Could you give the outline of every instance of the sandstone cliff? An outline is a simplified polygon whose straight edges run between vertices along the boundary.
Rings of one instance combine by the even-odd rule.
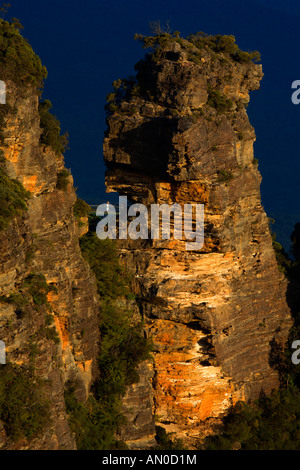
[[[148,344],[139,325],[140,315],[135,300],[129,298],[127,282],[120,267],[113,243],[102,243],[88,228],[88,205],[76,197],[71,172],[64,167],[63,153],[65,146],[59,123],[51,113],[51,103],[47,100],[41,101],[40,93],[47,71],[28,43],[19,32],[20,25],[17,20],[7,21],[0,19],[0,69],[1,91],[0,119],[0,377],[0,449],[95,449],[115,449],[124,444],[118,438],[134,441],[132,445],[141,448],[155,445],[152,411],[150,374],[146,364],[141,364],[137,375],[135,369],[143,359],[148,357]],[[130,386],[124,400],[127,425],[122,428],[121,397],[127,389],[139,376],[141,381]],[[3,343],[6,350],[6,364],[3,364]]]
[[[17,86],[11,81],[7,81],[7,99],[3,142],[0,147],[4,156],[3,165],[8,176],[21,182],[29,192],[28,211],[13,220],[5,230],[0,231],[0,339],[6,343],[7,362],[22,368],[34,368],[35,378],[43,382],[42,389],[50,405],[51,422],[40,437],[29,442],[25,439],[15,443],[10,440],[1,425],[0,449],[72,449],[76,448],[74,436],[70,432],[65,406],[64,391],[66,382],[71,381],[76,384],[75,393],[79,399],[85,400],[96,371],[96,363],[98,335],[98,315],[99,305],[96,283],[88,265],[82,257],[78,242],[80,230],[72,209],[76,200],[71,173],[67,176],[62,156],[55,153],[52,148],[40,144],[41,127],[38,107],[39,99],[34,86]],[[42,283],[40,295],[48,295],[48,303],[40,300],[36,286],[32,290],[33,297],[28,297],[32,280],[38,280]],[[57,184],[60,176],[64,174],[65,182],[63,189]]]
[[[240,399],[256,398],[262,389],[267,393],[278,386],[278,374],[270,365],[271,344],[284,345],[291,323],[290,314],[285,301],[286,282],[278,270],[268,226],[268,221],[260,200],[260,175],[253,154],[254,133],[245,110],[250,91],[258,88],[262,75],[261,67],[240,51],[215,51],[213,41],[199,48],[197,43],[163,35],[163,41],[153,54],[137,65],[137,81],[118,82],[109,107],[108,129],[104,143],[104,154],[108,169],[106,181],[108,190],[128,195],[131,200],[145,203],[203,203],[205,207],[205,246],[199,251],[186,251],[185,240],[119,241],[121,262],[134,274],[133,286],[138,303],[128,299],[117,299],[115,308],[131,310],[134,323],[145,319],[145,330],[154,343],[153,360],[141,363],[138,369],[140,380],[129,387],[123,401],[123,410],[128,422],[118,434],[132,448],[147,448],[155,445],[154,414],[161,426],[193,447],[218,423],[231,404]],[[20,69],[14,61],[9,73],[0,69],[7,86],[7,105],[0,109],[0,172],[23,184],[28,193],[27,210],[15,213],[8,223],[0,217],[0,339],[6,343],[7,360],[16,370],[22,387],[38,384],[38,390],[47,400],[50,410],[49,423],[38,438],[12,440],[0,421],[0,449],[76,449],[75,439],[69,427],[64,396],[68,381],[75,385],[75,396],[84,402],[97,375],[99,300],[94,276],[81,254],[78,241],[86,228],[79,227],[73,210],[76,199],[71,173],[66,171],[61,153],[43,142],[37,87],[24,80],[11,80],[12,71]],[[1,368],[2,376],[12,381],[9,368]]]
[[[137,82],[115,83],[115,94],[110,97],[108,128],[104,143],[104,155],[107,168],[106,184],[108,191],[117,191],[131,200],[149,205],[153,203],[203,203],[205,207],[205,245],[200,251],[186,251],[184,241],[164,240],[119,241],[121,261],[135,274],[135,289],[140,301],[140,311],[145,320],[148,333],[154,341],[153,392],[153,410],[161,425],[169,432],[194,444],[236,400],[255,399],[262,390],[267,393],[278,386],[278,374],[270,365],[271,343],[284,344],[291,324],[291,316],[285,300],[286,282],[278,270],[266,215],[261,204],[260,191],[261,177],[253,153],[254,131],[249,122],[245,107],[249,100],[249,91],[258,89],[262,74],[262,66],[254,63],[248,56],[213,50],[209,45],[199,48],[193,42],[162,35],[161,44],[137,66]]]

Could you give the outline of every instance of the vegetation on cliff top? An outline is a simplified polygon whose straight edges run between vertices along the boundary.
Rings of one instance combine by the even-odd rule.
[[[247,52],[240,49],[236,43],[234,35],[209,35],[201,31],[182,39],[178,31],[172,33],[157,25],[153,29],[155,34],[152,36],[146,36],[139,34],[135,34],[135,39],[141,41],[145,49],[152,49],[152,56],[153,60],[158,60],[162,58],[172,42],[176,42],[181,45],[183,49],[189,51],[188,59],[196,63],[200,63],[201,56],[198,51],[204,49],[211,53],[219,54],[222,53],[229,56],[233,60],[240,63],[252,61],[257,62],[261,60],[261,57],[258,51],[251,51]]]
[[[20,30],[22,27],[19,21],[13,18],[9,23],[0,17],[0,58],[1,70],[0,79],[4,81],[11,80],[17,85],[23,85],[30,84],[35,86],[39,89],[42,87],[43,81],[47,76],[47,70],[42,64],[40,59],[34,52],[27,40],[20,34]]]
[[[19,31],[23,28],[20,21],[14,18],[9,22],[0,17],[0,62],[1,68],[0,75],[0,79],[6,83],[11,80],[18,88],[16,94],[21,94],[25,87],[29,85],[34,87],[39,94],[41,93],[44,80],[47,76],[47,70],[42,64],[40,59],[35,53],[30,45]],[[52,105],[49,100],[45,100],[40,103],[39,108],[42,132],[41,137],[41,143],[51,146],[57,154],[64,153],[68,144],[68,134],[60,135],[60,124],[56,117],[50,111]],[[2,107],[0,119],[3,121],[2,112],[8,112],[8,104]],[[8,5],[4,5],[1,10],[7,10]]]
[[[107,100],[106,109],[108,116],[119,110],[120,103],[135,96],[144,96],[151,100],[155,99],[155,93],[151,79],[148,75],[149,72],[147,64],[161,60],[166,59],[174,61],[178,61],[180,54],[172,51],[172,46],[175,42],[180,46],[181,50],[186,53],[185,59],[199,65],[203,65],[203,50],[211,56],[214,62],[218,57],[222,63],[231,60],[238,63],[260,62],[261,58],[258,51],[251,51],[247,52],[240,49],[235,41],[235,37],[231,35],[208,35],[202,32],[195,33],[185,38],[180,37],[180,33],[176,31],[172,34],[169,29],[165,30],[157,23],[153,27],[154,36],[146,36],[139,34],[135,34],[135,39],[140,41],[145,49],[150,49],[146,57],[138,62],[135,67],[137,73],[136,77],[130,77],[127,79],[119,79],[113,82],[113,91],[107,95]],[[210,87],[208,90],[208,105],[216,108],[218,112],[224,112],[230,110],[233,104],[231,100],[220,94],[219,90],[214,90]]]

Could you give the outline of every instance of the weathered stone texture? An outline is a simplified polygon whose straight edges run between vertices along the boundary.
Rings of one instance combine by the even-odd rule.
[[[78,241],[80,232],[72,210],[76,198],[71,175],[66,191],[58,190],[56,186],[58,173],[65,168],[62,156],[58,156],[49,148],[44,148],[39,142],[41,132],[38,108],[38,97],[31,89],[23,90],[21,95],[11,82],[7,88],[7,101],[14,111],[8,115],[5,131],[5,145],[0,146],[4,153],[6,169],[9,176],[18,179],[31,194],[28,205],[28,210],[23,217],[13,221],[5,231],[0,232],[0,295],[7,295],[17,292],[25,277],[30,273],[43,274],[48,284],[57,289],[49,293],[48,298],[54,317],[56,330],[61,340],[57,346],[53,340],[43,337],[38,340],[39,353],[36,358],[35,368],[37,376],[48,381],[45,390],[51,405],[52,423],[43,436],[31,442],[11,443],[5,436],[5,432],[0,431],[0,447],[6,449],[72,449],[76,448],[74,436],[70,432],[65,408],[64,395],[65,384],[70,380],[76,384],[76,396],[83,401],[87,396],[92,381],[97,373],[96,362],[98,342],[98,324],[99,304],[96,284],[89,267],[81,255]],[[26,314],[19,319],[14,304],[0,303],[0,316],[1,338],[7,344],[7,361],[20,365],[29,365],[29,344],[44,325],[45,308],[41,307],[39,313],[28,305]]]
[[[249,91],[257,89],[262,76],[261,66],[253,63],[239,63],[221,55],[213,58],[204,48],[200,66],[189,61],[176,43],[176,57],[167,54],[157,62],[146,62],[147,75],[151,84],[152,99],[141,96],[123,100],[118,109],[108,119],[108,129],[104,143],[104,155],[108,170],[106,178],[107,189],[128,196],[131,200],[149,205],[153,203],[203,203],[205,207],[205,245],[200,251],[186,251],[184,241],[176,240],[120,241],[121,259],[135,274],[136,291],[141,300],[140,306],[148,331],[154,342],[154,411],[167,431],[175,432],[178,437],[200,438],[213,417],[218,418],[238,399],[255,399],[263,389],[267,393],[278,386],[278,374],[269,364],[270,344],[273,339],[284,345],[292,322],[285,298],[286,281],[278,269],[268,226],[268,220],[261,204],[260,193],[261,178],[253,153],[254,131],[249,122],[244,105],[249,101]],[[207,104],[208,89],[216,90],[232,101],[232,107],[221,113]]]

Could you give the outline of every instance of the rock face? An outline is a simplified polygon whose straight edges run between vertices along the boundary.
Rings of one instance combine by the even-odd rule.
[[[28,210],[23,216],[14,220],[5,231],[0,231],[0,296],[8,296],[22,293],[22,285],[26,277],[32,273],[44,275],[48,284],[53,289],[47,294],[55,329],[60,339],[59,345],[45,331],[45,317],[47,313],[44,306],[40,306],[38,312],[33,303],[27,305],[21,319],[15,304],[0,302],[1,339],[6,343],[7,361],[20,366],[30,364],[32,345],[38,350],[34,365],[37,377],[45,381],[45,392],[50,403],[52,423],[41,437],[30,442],[13,443],[5,436],[5,432],[0,432],[0,449],[72,449],[76,448],[74,438],[69,429],[64,400],[64,385],[70,380],[76,384],[76,396],[83,401],[87,396],[91,383],[97,372],[95,364],[97,354],[99,305],[96,284],[89,267],[81,255],[78,240],[80,230],[72,211],[76,198],[71,175],[64,191],[57,188],[58,174],[65,169],[62,156],[57,156],[51,148],[42,146],[39,142],[41,132],[38,108],[38,97],[31,87],[23,89],[22,93],[11,83],[7,83],[7,102],[15,112],[9,112],[6,118],[6,126],[4,130],[4,145],[0,146],[4,154],[6,171],[10,177],[18,179],[31,194],[28,204]]]
[[[236,62],[227,53],[213,54],[206,48],[201,49],[199,63],[191,62],[184,46],[173,41],[157,61],[147,59],[139,65],[138,82],[141,93],[124,97],[108,118],[108,128],[104,144],[104,155],[108,170],[106,178],[107,190],[126,195],[133,201],[149,205],[153,203],[205,204],[205,244],[200,251],[187,251],[183,240],[119,240],[121,261],[135,274],[135,289],[140,299],[140,309],[154,343],[153,409],[162,426],[168,431],[193,443],[236,401],[256,398],[263,389],[267,394],[278,385],[278,374],[270,365],[271,343],[284,344],[291,324],[290,313],[285,300],[286,282],[278,270],[266,215],[261,205],[260,190],[261,177],[253,153],[254,131],[248,120],[245,105],[249,100],[249,91],[257,89],[262,76],[262,68],[251,61]]]
[[[122,401],[122,412],[126,419],[126,423],[119,436],[120,439],[124,440],[129,448],[135,450],[142,450],[154,448],[157,445],[155,437],[156,432],[155,429],[153,413],[153,402],[152,383],[153,375],[152,364],[149,362],[143,362],[137,367],[137,372],[139,376],[139,381],[129,386]]]

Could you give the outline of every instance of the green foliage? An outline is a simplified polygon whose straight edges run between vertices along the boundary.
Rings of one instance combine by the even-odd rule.
[[[29,372],[23,369],[8,364],[0,367],[0,419],[4,424],[5,430],[8,436],[14,441],[24,438],[31,439],[39,436],[43,430],[45,426],[49,424],[50,420],[49,405],[43,394],[42,385],[36,381]]]
[[[41,333],[45,335],[46,339],[53,341],[56,345],[60,344],[60,338],[55,327],[51,327],[51,328],[48,326],[44,328]]]
[[[30,193],[25,190],[21,183],[16,180],[9,178],[6,174],[3,169],[0,168],[0,230],[5,229],[9,225],[13,218],[21,215],[23,211],[27,210],[27,206],[26,201],[30,197]]]
[[[236,45],[234,36],[210,35],[201,32],[191,35],[185,39],[180,37],[178,30],[171,34],[169,28],[163,29],[157,22],[152,29],[155,35],[151,36],[145,36],[137,33],[134,38],[142,43],[144,49],[150,49],[145,58],[136,64],[135,69],[137,72],[136,78],[120,79],[114,82],[113,86],[114,92],[107,94],[107,99],[106,110],[108,115],[121,111],[120,105],[122,101],[128,100],[133,96],[141,96],[152,101],[155,100],[156,91],[153,85],[153,80],[149,71],[149,64],[165,59],[177,62],[182,54],[172,51],[171,46],[175,43],[180,44],[182,50],[187,51],[187,59],[198,65],[203,65],[202,49],[204,48],[211,55],[213,62],[217,59],[226,63],[231,59],[237,62],[248,62],[260,60],[260,56],[257,51],[251,52],[244,52]],[[233,102],[218,91],[209,88],[208,104],[213,107],[220,113],[231,110]],[[133,115],[136,109],[132,107],[131,112]],[[232,74],[228,74],[228,80],[232,78]]]
[[[300,288],[300,224],[297,223],[291,236],[292,245],[291,254],[292,258],[290,258],[282,248],[281,253],[280,262],[289,283],[287,291],[287,300],[293,317],[294,323],[290,331],[288,342],[289,347],[284,349],[275,344],[273,346],[273,353],[274,357],[273,362],[276,364],[279,371],[282,383],[290,382],[292,381],[298,388],[300,391],[300,365],[293,364],[291,360],[291,351],[290,346],[295,340],[299,340],[300,336],[300,295],[299,297]],[[285,256],[286,260],[282,260],[283,256]],[[273,239],[275,239],[275,234],[273,234]]]
[[[249,52],[243,51],[239,49],[236,53],[232,58],[236,61],[239,62],[247,62],[251,61],[256,62],[260,62],[261,60],[261,56],[259,52],[257,51],[253,51]]]
[[[121,410],[121,398],[124,394],[127,386],[139,380],[136,368],[139,363],[149,357],[149,344],[142,334],[142,324],[134,325],[131,324],[129,314],[107,302],[102,307],[100,327],[101,342],[98,359],[98,363],[100,371],[100,376],[93,387],[93,393],[97,403],[97,415],[100,423],[106,424],[106,436],[111,442],[115,441],[115,433],[125,422]]]
[[[190,118],[193,123],[197,123],[198,122],[200,117],[204,115],[204,114],[203,110],[199,109],[200,110],[195,111],[194,110],[190,116]]]
[[[105,109],[108,115],[112,114],[119,110],[120,103],[124,100],[128,99],[133,96],[139,96],[140,92],[139,87],[135,78],[130,76],[128,79],[119,79],[113,82],[113,91],[108,94],[106,98],[106,104]],[[131,108],[131,113],[134,114],[134,108]]]
[[[114,396],[122,396],[125,392],[127,386],[138,381],[138,376],[136,372],[136,366],[142,361],[149,358],[150,346],[145,338],[144,339],[142,324],[132,324],[130,316],[130,312],[124,311],[120,308],[117,308],[107,300],[102,306],[100,330],[102,340],[98,360],[99,368],[101,372],[101,376],[95,387],[95,393],[99,400],[104,400],[108,403]]]
[[[140,41],[145,49],[149,49],[149,51],[144,59],[138,62],[134,68],[137,72],[136,77],[116,80],[113,84],[113,91],[107,95],[107,103],[105,108],[108,116],[117,112],[121,112],[121,106],[122,101],[129,100],[132,96],[143,97],[152,101],[155,100],[156,91],[153,85],[153,80],[149,71],[149,64],[165,59],[177,62],[180,57],[180,53],[172,52],[170,46],[175,43],[180,44],[181,48],[187,52],[187,59],[198,65],[202,65],[202,49],[204,48],[211,56],[213,61],[219,58],[220,62],[228,62],[230,58],[237,62],[248,62],[261,60],[258,51],[248,52],[241,51],[235,42],[235,36],[209,35],[201,32],[191,35],[185,39],[180,37],[180,33],[177,31],[171,33],[168,27],[165,29],[161,27],[159,23],[155,23],[153,28],[154,36],[146,36],[139,34],[135,34],[134,39]],[[216,109],[220,113],[228,111],[232,108],[233,102],[218,91],[209,88],[208,104]],[[132,115],[137,111],[134,106],[129,111]],[[232,76],[230,73],[227,78],[231,80]]]
[[[142,42],[144,49],[152,49],[152,60],[157,61],[164,57],[165,51],[169,44],[174,41],[174,36],[167,32],[161,32],[153,36],[146,36],[139,34],[135,34],[134,39]],[[176,36],[177,40],[178,38],[177,34]]]
[[[22,27],[19,21],[14,18],[10,22],[0,19],[0,56],[1,74],[0,79],[5,81],[12,80],[18,87],[18,93],[22,91],[22,87],[30,84],[40,91],[43,85],[43,81],[47,76],[47,69],[43,67],[39,58],[34,52],[26,39],[23,38],[19,31]],[[40,103],[39,107],[41,122],[41,126],[43,130],[41,137],[41,143],[51,146],[57,154],[63,153],[67,149],[68,139],[67,133],[61,137],[60,132],[60,122],[49,112],[52,106],[50,100],[45,100]],[[8,105],[1,108],[0,123],[1,131],[3,134],[3,115]]]
[[[129,292],[127,284],[128,279],[126,279],[120,266],[117,252],[115,244],[112,240],[108,239],[104,240],[100,240],[95,233],[90,232],[80,239],[80,245],[83,255],[90,265],[96,277],[98,290],[98,291],[102,299],[114,299]]]
[[[31,297],[34,303],[39,306],[48,304],[47,295],[52,289],[51,286],[48,285],[44,275],[40,274],[30,273],[25,279],[23,284],[23,288]]]
[[[271,232],[279,270],[285,274],[289,282],[287,293],[287,298],[294,320],[294,324],[290,331],[286,349],[277,343],[275,339],[271,341],[270,365],[276,369],[279,375],[281,385],[279,390],[273,391],[271,395],[267,397],[263,395],[253,403],[237,403],[224,420],[224,427],[221,433],[210,437],[206,439],[205,448],[212,450],[229,450],[233,449],[252,450],[300,450],[300,365],[293,364],[291,360],[292,351],[290,347],[294,340],[300,340],[300,300],[299,296],[300,286],[300,224],[296,224],[295,229],[291,237],[293,244],[292,253],[295,259],[293,260],[289,257],[280,243],[276,241],[276,234]],[[269,219],[269,224],[275,223],[274,219]]]
[[[23,309],[32,302],[36,310],[39,310],[39,307],[44,306],[49,307],[47,298],[47,294],[55,288],[48,285],[44,276],[45,275],[40,274],[30,273],[23,281],[21,285],[18,287],[18,291],[14,292],[7,296],[1,296],[0,301],[8,303],[15,305],[20,314],[24,313]]]
[[[66,191],[68,187],[70,174],[68,170],[64,169],[57,174],[57,183],[56,185],[57,189],[61,190],[62,191]]]
[[[171,43],[176,41],[178,43],[185,49],[189,51],[188,59],[199,65],[201,64],[201,55],[198,54],[197,50],[193,50],[192,46],[193,46],[200,51],[204,48],[209,51],[216,54],[222,53],[227,55],[233,60],[237,62],[259,62],[261,59],[259,52],[257,51],[246,52],[241,50],[235,42],[235,37],[232,35],[208,35],[202,32],[195,33],[189,36],[185,39],[181,38],[178,31],[172,33],[168,31],[157,30],[155,36],[146,36],[139,34],[137,34],[133,37],[143,43],[143,48],[152,50],[152,55],[154,62],[165,57],[165,51]]]
[[[283,247],[279,242],[275,240],[276,235],[274,233],[273,238],[273,246],[275,253],[279,271],[287,275],[289,270],[291,267],[291,261],[288,257],[288,256]]]
[[[25,257],[25,261],[27,264],[31,262],[34,258],[36,250],[37,250],[37,246],[33,243],[27,248]]]
[[[231,180],[233,179],[233,175],[230,171],[226,170],[219,170],[218,173],[218,182],[221,183],[227,183]]]
[[[200,65],[202,64],[201,59],[201,58],[197,52],[193,51],[188,54],[188,60],[196,64],[196,65]]]
[[[124,394],[127,386],[139,380],[136,371],[137,364],[149,357],[150,346],[148,342],[142,335],[142,325],[134,325],[130,323],[129,315],[107,303],[102,306],[100,327],[101,337],[101,342],[98,359],[100,378],[93,384],[92,393],[87,403],[79,403],[74,396],[67,391],[66,405],[70,418],[71,427],[76,434],[77,447],[82,450],[111,450],[120,448],[121,443],[116,439],[116,433],[125,422],[121,409],[121,398]]]
[[[119,450],[126,447],[124,444],[116,439],[113,432],[117,427],[124,423],[123,417],[119,413],[112,414],[111,410],[107,410],[91,395],[85,404],[79,402],[76,398],[73,385],[69,384],[65,393],[65,398],[66,408],[69,415],[69,423],[71,430],[75,433],[77,446],[78,450]]]
[[[4,303],[13,304],[19,309],[23,309],[21,308],[24,307],[28,304],[29,300],[28,296],[25,295],[20,293],[15,292],[7,296],[2,295],[0,298],[0,301]]]
[[[49,314],[48,313],[45,317],[45,324],[47,327],[53,325],[54,321],[54,319],[53,315]]]
[[[3,105],[3,103],[0,107],[0,143],[3,145],[5,145],[5,141],[4,130],[6,126],[6,122],[5,118],[8,112],[8,106],[7,104]],[[3,164],[5,161],[3,154],[3,150],[1,150],[0,160],[0,164]]]
[[[292,262],[288,255],[285,251],[282,245],[277,241],[276,240],[276,233],[272,230],[272,226],[275,222],[275,220],[270,218],[268,220],[269,224],[269,228],[272,239],[274,251],[275,251],[277,263],[279,271],[288,276],[290,272],[292,266]]]
[[[135,300],[136,299],[136,295],[134,293],[130,293],[126,295],[126,298],[129,300]]]
[[[78,197],[73,208],[73,213],[75,217],[79,219],[83,217],[87,217],[91,211],[91,207],[83,200],[79,198]]]
[[[76,435],[77,448],[84,450],[110,450],[124,448],[124,444],[116,439],[116,432],[124,423],[124,418],[121,412],[121,398],[124,394],[127,386],[139,380],[136,370],[139,363],[148,358],[151,346],[148,340],[144,337],[142,324],[132,324],[131,313],[124,303],[124,295],[129,295],[128,280],[120,267],[115,244],[112,240],[99,240],[95,233],[90,232],[81,238],[80,244],[83,255],[89,263],[96,277],[98,289],[101,299],[100,335],[101,339],[98,358],[100,377],[93,385],[92,394],[87,403],[83,404],[78,402],[71,387],[66,393],[66,404],[70,419],[70,424]]]
[[[234,61],[241,62],[251,62],[249,61],[259,62],[261,59],[259,52],[257,51],[246,52],[241,50],[235,42],[235,37],[232,35],[208,35],[202,32],[198,32],[198,33],[190,35],[187,39],[195,46],[200,50],[204,48],[207,48],[218,54],[219,53],[223,53],[229,55]]]
[[[216,109],[218,113],[223,113],[232,109],[233,104],[232,100],[226,98],[226,96],[221,94],[219,91],[214,89],[209,85],[208,88],[208,97],[207,104],[212,107]]]
[[[300,392],[296,387],[291,386],[288,388],[275,391],[268,397],[263,396],[252,405],[241,402],[236,405],[228,416],[224,419],[224,429],[222,434],[207,438],[205,448],[211,450],[232,450],[236,449],[247,450],[300,450]]]
[[[45,100],[39,103],[40,125],[43,131],[40,138],[40,142],[45,145],[51,146],[57,155],[59,155],[65,152],[67,148],[68,144],[68,132],[61,136],[61,129],[59,120],[49,111],[52,109],[52,104],[49,100]]]
[[[54,321],[53,315],[46,312],[51,312],[51,308],[48,301],[47,294],[52,291],[56,291],[55,287],[48,284],[44,275],[34,273],[30,273],[23,281],[16,292],[14,292],[8,296],[0,296],[0,302],[4,302],[12,304],[16,307],[15,312],[18,319],[22,319],[28,312],[34,313],[34,311],[39,314],[44,313],[44,324],[35,335],[37,339],[45,338],[52,341],[56,344],[60,344],[60,338],[55,327],[56,326],[51,327]],[[27,308],[31,305],[31,309]]]
[[[11,80],[18,85],[23,85],[30,84],[41,89],[43,81],[47,75],[47,70],[42,64],[40,59],[34,52],[26,39],[23,38],[19,31],[21,25],[19,21],[14,19],[10,22],[0,19],[0,50],[1,78],[3,81]]]
[[[157,443],[157,447],[156,445],[155,450],[186,450],[186,448],[183,444],[182,440],[175,438],[173,441],[170,433],[169,435],[164,428],[160,426],[156,426],[156,436],[155,436]]]

